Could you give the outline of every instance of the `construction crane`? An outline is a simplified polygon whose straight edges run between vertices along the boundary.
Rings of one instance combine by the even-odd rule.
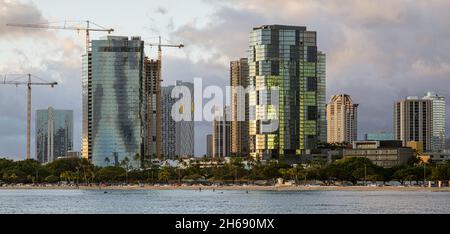
[[[86,37],[86,52],[88,52],[90,48],[90,31],[102,32],[106,32],[109,34],[115,30],[111,28],[106,28],[88,20],[87,20],[83,22],[87,23],[86,24],[86,27],[69,26],[65,26],[67,21],[65,21],[64,26],[52,26],[47,23],[45,24],[22,24],[8,23],[7,26],[14,27],[22,27],[29,28],[46,29],[67,30],[71,30],[79,32],[81,31],[85,31]],[[91,25],[94,25],[98,28],[91,28]],[[71,22],[81,22],[79,21],[68,21]]]
[[[158,67],[156,85],[156,103],[161,103],[161,82],[163,81],[162,76],[162,47],[182,48],[185,46],[182,44],[162,44],[161,36],[159,36],[159,41],[156,45],[156,43],[144,43],[147,45],[151,47],[157,46],[158,48]],[[156,157],[160,159],[161,143],[161,109],[161,105],[157,105],[156,110],[156,142],[157,140],[156,149]]]
[[[30,155],[30,143],[31,137],[30,139],[31,117],[31,104],[32,100],[31,95],[31,87],[35,85],[48,86],[52,87],[53,88],[56,84],[57,86],[57,82],[32,82],[32,76],[31,74],[21,74],[17,75],[4,75],[4,79],[0,82],[0,84],[9,85],[15,85],[16,87],[20,85],[27,85],[27,122],[26,135],[27,139],[26,146],[26,158],[27,160],[31,158]],[[10,81],[7,80],[7,76],[21,76],[21,77],[25,76],[27,77],[27,81],[12,80]],[[33,76],[41,80],[43,80],[42,79],[36,76]]]

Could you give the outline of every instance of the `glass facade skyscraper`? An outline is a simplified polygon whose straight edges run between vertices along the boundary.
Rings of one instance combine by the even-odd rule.
[[[126,156],[131,161],[131,165],[135,167],[139,164],[134,159],[135,154],[144,155],[146,123],[145,118],[146,104],[144,60],[144,42],[138,37],[131,38],[118,36],[107,36],[98,40],[92,40],[92,49],[83,59],[83,147],[82,152],[84,157],[90,159],[95,166],[103,166],[118,165]]]
[[[194,155],[194,116],[193,102],[194,84],[190,82],[176,81],[176,86],[183,86],[189,89],[191,97],[191,106],[182,106],[177,110],[181,115],[186,111],[190,113],[192,121],[175,121],[172,117],[172,109],[174,104],[179,100],[171,96],[172,91],[175,87],[174,85],[163,87],[161,96],[162,98],[161,106],[162,114],[162,153],[164,158],[169,159],[173,159],[177,157],[193,157]]]
[[[445,138],[446,126],[446,105],[445,98],[433,92],[427,92],[426,96],[423,97],[423,99],[428,99],[432,101],[432,105],[431,109],[432,115],[432,122],[431,145],[431,151],[441,151],[445,149],[445,144],[446,136]]]
[[[67,152],[73,150],[73,110],[57,110],[50,107],[45,110],[36,110],[36,158],[39,163],[48,163],[62,156],[67,156]]]
[[[254,29],[250,32],[248,61],[249,67],[249,73],[248,86],[253,89],[249,93],[249,146],[251,156],[260,159],[267,159],[293,155],[301,155],[317,147],[317,143],[324,140],[326,131],[324,118],[325,108],[325,54],[318,51],[316,32],[308,31],[306,27],[278,25],[265,25]],[[273,131],[263,131],[264,125],[270,123],[279,122],[278,129]],[[278,89],[279,103],[271,103],[272,91]]]
[[[175,133],[176,127],[175,122],[171,115],[171,111],[172,107],[176,101],[175,99],[171,98],[171,93],[174,87],[173,85],[170,86],[162,87],[161,93],[162,99],[161,105],[162,115],[162,156],[165,158],[175,158],[176,155],[175,150],[176,137]]]

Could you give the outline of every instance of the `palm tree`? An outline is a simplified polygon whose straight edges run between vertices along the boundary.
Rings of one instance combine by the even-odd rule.
[[[105,160],[104,160],[107,165],[108,167],[109,165],[110,161],[109,157],[106,157]]]
[[[135,162],[136,161],[138,164],[138,168],[141,168],[141,158],[139,153],[136,153],[133,158]]]
[[[121,161],[120,165],[125,169],[126,175],[126,182],[128,185],[128,173],[130,165],[129,166],[130,162],[130,161],[128,157],[126,157]]]

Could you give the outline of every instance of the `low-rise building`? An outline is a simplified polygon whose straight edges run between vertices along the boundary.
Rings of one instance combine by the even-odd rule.
[[[415,153],[413,149],[408,147],[402,147],[402,141],[357,141],[353,143],[353,149],[343,149],[343,158],[359,157],[366,158],[370,160],[375,164],[379,166],[386,167],[390,167],[402,165],[406,165],[411,158],[415,157]]]
[[[441,164],[446,162],[446,161],[450,160],[450,152],[444,151],[442,152],[425,152],[419,156],[420,160],[425,163]]]
[[[390,132],[386,132],[380,131],[382,132],[374,132],[366,133],[364,137],[365,139],[363,140],[367,141],[371,141],[376,140],[376,141],[385,140],[394,140],[394,134]]]

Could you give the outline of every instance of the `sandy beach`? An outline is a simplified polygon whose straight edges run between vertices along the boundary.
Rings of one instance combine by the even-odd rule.
[[[418,191],[441,192],[450,192],[450,187],[443,187],[441,188],[435,187],[427,188],[429,187],[409,186],[336,186],[257,186],[253,185],[243,186],[202,186],[198,185],[186,186],[169,185],[161,186],[145,185],[141,186],[137,185],[121,186],[69,186],[65,185],[61,186],[41,186],[23,185],[21,186],[8,186],[0,187],[0,190],[17,189],[68,189],[75,190],[73,189],[88,190],[200,190],[234,190],[257,191]]]

